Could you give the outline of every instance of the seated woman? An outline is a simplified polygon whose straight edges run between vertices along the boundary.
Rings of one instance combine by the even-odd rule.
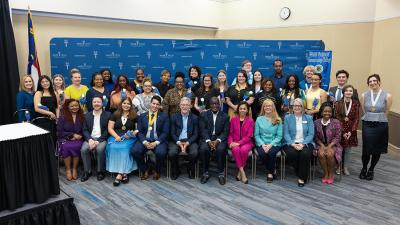
[[[95,97],[101,97],[103,100],[104,104],[103,109],[107,111],[109,110],[109,103],[110,93],[106,87],[104,85],[104,81],[103,77],[100,73],[96,72],[92,75],[90,86],[91,84],[91,88],[87,91],[86,96],[86,106],[89,112],[93,111],[92,99]]]
[[[284,88],[281,93],[281,100],[282,104],[281,107],[282,115],[285,115],[289,113],[293,113],[293,107],[294,99],[299,98],[303,100],[305,100],[305,94],[303,90],[299,88],[299,81],[297,76],[293,74],[288,76],[285,84]]]
[[[219,97],[220,94],[218,90],[213,87],[213,79],[211,74],[205,74],[203,78],[203,81],[201,86],[197,91],[195,94],[195,100],[194,107],[198,113],[199,114],[204,111],[208,110],[210,106],[209,105],[209,100],[213,97]]]
[[[67,180],[76,180],[78,177],[78,168],[80,156],[80,150],[83,143],[82,129],[83,125],[84,118],[83,111],[80,106],[78,100],[72,99],[67,99],[64,104],[62,114],[58,120],[57,127],[57,131],[59,147],[59,151],[60,155],[63,159],[65,164]],[[72,170],[70,169],[72,164]]]
[[[293,105],[293,114],[286,114],[284,122],[284,141],[285,145],[284,149],[288,162],[294,166],[295,171],[298,178],[298,186],[303,187],[308,178],[310,166],[310,162],[311,158],[314,148],[314,126],[313,119],[311,116],[304,114],[303,100],[299,98],[295,98]]]
[[[253,118],[255,120],[256,120],[261,110],[263,102],[267,99],[271,99],[274,103],[276,107],[278,114],[279,115],[280,115],[281,101],[278,92],[274,86],[273,80],[270,78],[265,78],[262,82],[262,90],[256,94],[255,99],[255,101],[252,106]]]
[[[116,80],[117,82],[115,83],[114,90],[111,92],[110,97],[110,111],[113,112],[117,110],[123,99],[128,98],[132,99],[135,97],[135,93],[129,85],[129,81],[127,77],[124,75],[119,75]]]
[[[360,103],[355,97],[355,88],[351,85],[345,85],[343,88],[343,98],[335,103],[335,113],[336,117],[341,123],[343,128],[341,140],[341,145],[343,148],[342,159],[343,175],[350,175],[348,168],[349,161],[351,148],[358,146],[357,132],[360,116],[359,111],[360,107]],[[336,173],[340,172],[340,169]]]
[[[121,183],[128,183],[129,179],[128,174],[137,169],[137,165],[132,156],[131,151],[136,141],[136,136],[137,132],[136,127],[137,115],[133,109],[130,97],[123,99],[118,108],[118,110],[113,113],[108,124],[108,131],[111,136],[108,139],[108,144],[106,148],[106,170],[112,173],[118,173],[112,185],[117,186]],[[128,130],[133,135],[128,135]]]
[[[275,173],[276,158],[276,154],[280,151],[282,136],[282,121],[278,114],[276,110],[275,105],[272,100],[266,99],[263,103],[261,112],[255,123],[255,129],[254,136],[256,144],[256,149],[262,161],[266,167],[267,173],[267,182],[271,183],[273,181]]]
[[[323,183],[332,184],[334,181],[336,162],[340,162],[342,157],[342,148],[340,144],[342,127],[340,121],[336,119],[332,118],[333,112],[333,108],[330,102],[326,102],[321,105],[320,110],[320,114],[321,118],[314,121],[315,131],[315,141],[317,145],[314,155],[318,155],[319,160],[324,173],[322,180]]]
[[[228,88],[228,90],[226,94],[225,93],[226,102],[229,107],[228,114],[231,119],[234,116],[237,111],[239,102],[244,101],[245,101],[250,105],[252,105],[254,101],[254,94],[250,85],[248,84],[247,73],[245,70],[240,70],[237,74],[236,80],[237,80],[236,84]]]
[[[144,78],[143,83],[143,92],[141,93],[136,95],[133,99],[132,103],[135,110],[138,116],[139,114],[146,113],[150,108],[150,104],[151,100],[154,95],[158,95],[155,93],[151,91],[153,90],[152,87],[153,87],[152,82],[150,78]]]
[[[18,114],[18,122],[20,122],[30,120],[34,118],[35,117],[34,104],[34,83],[33,78],[29,75],[24,75],[21,77],[20,84],[20,90],[17,94],[16,99],[16,103]],[[22,110],[25,109],[27,110]]]
[[[232,151],[233,156],[235,159],[236,165],[239,170],[236,178],[238,182],[240,179],[243,183],[248,184],[248,180],[244,169],[246,165],[248,154],[254,146],[253,140],[252,140],[254,128],[254,122],[249,113],[249,106],[247,102],[243,101],[238,104],[238,116],[233,117],[230,122],[230,132],[228,138],[228,144]]]
[[[322,77],[320,74],[317,73],[312,75],[311,80],[311,88],[307,89],[306,92],[306,98],[305,100],[306,104],[306,109],[305,111],[307,115],[313,116],[313,119],[316,120],[318,115],[321,104],[322,104],[327,101],[327,99],[328,95],[327,95],[326,91],[321,88],[320,88]]]
[[[46,117],[50,119],[40,118],[36,119],[35,124],[44,129],[45,129],[51,133],[53,138],[54,143],[57,141],[56,126],[57,113],[59,104],[59,100],[51,84],[51,79],[47,75],[43,75],[39,77],[37,89],[34,96],[34,107],[37,117]]]

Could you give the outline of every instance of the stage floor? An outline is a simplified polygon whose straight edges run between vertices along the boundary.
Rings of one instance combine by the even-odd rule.
[[[158,181],[141,181],[137,175],[131,176],[129,184],[122,184],[118,187],[112,187],[113,178],[109,177],[99,183],[94,176],[84,183],[77,181],[72,182],[66,181],[64,174],[64,168],[61,168],[60,187],[73,198],[79,213],[81,223],[90,225],[121,224],[256,224],[400,224],[400,178],[399,174],[400,162],[397,157],[387,154],[382,156],[375,170],[375,180],[371,181],[360,180],[358,176],[361,166],[360,154],[362,148],[355,148],[351,155],[350,176],[342,176],[341,182],[336,182],[332,185],[322,184],[320,180],[321,174],[317,172],[316,179],[302,188],[297,187],[296,179],[291,168],[287,167],[285,181],[275,181],[268,185],[261,164],[257,166],[258,175],[256,180],[249,180],[249,184],[244,184],[235,180],[236,169],[233,163],[229,163],[229,171],[228,180],[225,186],[221,186],[215,176],[211,177],[208,183],[203,185],[197,180],[189,180],[185,172],[175,181],[169,180],[164,176]],[[250,166],[246,173],[250,175]]]

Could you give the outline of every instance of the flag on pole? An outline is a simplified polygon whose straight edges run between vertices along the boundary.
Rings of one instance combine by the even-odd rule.
[[[31,75],[35,83],[35,89],[36,89],[39,77],[41,74],[37,53],[35,37],[32,15],[30,9],[28,9],[28,32],[29,52],[28,61],[27,74]]]

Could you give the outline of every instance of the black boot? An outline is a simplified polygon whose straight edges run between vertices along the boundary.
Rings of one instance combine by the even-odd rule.
[[[369,180],[373,180],[374,176],[374,171],[368,170],[367,175],[366,173],[366,178],[364,179]]]
[[[363,168],[360,173],[359,178],[362,179],[366,179],[367,174],[367,170],[364,168]]]

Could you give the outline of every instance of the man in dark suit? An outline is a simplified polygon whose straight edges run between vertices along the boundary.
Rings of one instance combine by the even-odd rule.
[[[105,176],[105,149],[107,144],[108,130],[108,123],[111,113],[107,111],[102,111],[103,105],[103,99],[100,97],[94,97],[92,100],[93,111],[89,112],[85,114],[85,119],[83,125],[83,136],[85,141],[81,148],[81,155],[84,167],[84,173],[80,180],[83,182],[87,181],[92,174],[91,169],[91,162],[90,151],[97,151],[97,180],[103,180]]]
[[[175,180],[179,177],[180,173],[178,162],[178,155],[187,155],[189,162],[188,168],[189,178],[193,179],[195,170],[194,169],[197,158],[198,152],[198,146],[197,142],[198,134],[198,117],[190,112],[191,106],[191,99],[187,97],[183,97],[180,102],[180,112],[176,113],[171,118],[171,139],[172,139],[169,143],[169,150],[168,154],[171,161],[172,171],[171,179]]]
[[[338,70],[336,74],[336,78],[338,85],[329,88],[329,93],[331,101],[335,102],[341,100],[341,99],[343,96],[343,87],[346,85],[349,78],[349,73],[345,70]],[[357,100],[359,99],[358,96],[357,90],[355,89],[354,88],[353,98]]]
[[[148,113],[142,113],[139,117],[137,125],[138,133],[137,135],[138,139],[132,151],[133,155],[135,159],[138,164],[140,170],[144,172],[141,178],[143,180],[148,179],[149,175],[149,167],[147,163],[145,163],[144,158],[147,151],[153,151],[156,157],[155,168],[155,172],[153,176],[154,181],[160,179],[160,171],[162,167],[166,157],[168,144],[167,139],[169,132],[169,119],[167,114],[159,111],[161,104],[161,96],[153,96],[150,105],[150,109]]]
[[[201,114],[199,122],[200,132],[200,142],[199,140],[200,148],[199,153],[200,159],[203,163],[203,174],[201,178],[201,183],[203,184],[207,182],[210,176],[209,173],[209,163],[211,154],[215,153],[218,166],[218,179],[220,184],[224,185],[226,181],[225,175],[224,174],[225,160],[227,152],[227,139],[229,132],[229,118],[227,114],[220,110],[219,98],[215,97],[212,97],[209,102],[210,106],[210,110],[206,111]]]

